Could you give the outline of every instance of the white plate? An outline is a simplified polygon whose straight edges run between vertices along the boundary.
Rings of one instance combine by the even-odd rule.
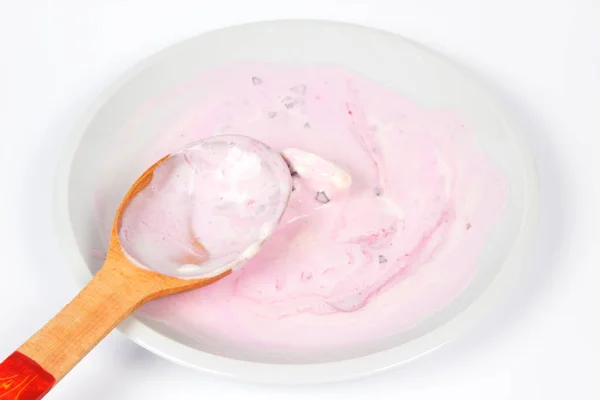
[[[239,61],[264,61],[298,65],[320,63],[337,64],[390,87],[424,107],[452,111],[475,132],[482,148],[506,176],[510,186],[508,205],[504,215],[491,234],[480,260],[479,272],[467,289],[447,307],[411,330],[368,348],[349,349],[345,359],[319,363],[293,362],[283,364],[244,361],[244,353],[225,358],[211,343],[198,343],[161,325],[131,316],[119,329],[137,343],[162,357],[199,370],[249,381],[279,383],[311,383],[343,380],[366,375],[405,363],[454,339],[489,311],[496,300],[509,294],[511,283],[518,279],[523,260],[536,227],[538,208],[538,185],[533,161],[522,139],[520,128],[474,80],[448,60],[419,45],[395,35],[372,29],[341,23],[309,21],[282,21],[257,23],[224,29],[196,37],[174,46],[142,62],[106,90],[85,114],[71,138],[58,171],[55,188],[55,220],[62,247],[69,256],[74,273],[82,285],[89,281],[98,263],[91,255],[93,249],[102,247],[95,224],[93,196],[97,179],[115,167],[124,173],[115,175],[113,196],[118,199],[146,166],[136,165],[133,157],[185,102],[185,98],[174,100],[170,107],[150,116],[141,123],[125,125],[139,108],[156,94],[192,78],[202,70],[227,63]]]

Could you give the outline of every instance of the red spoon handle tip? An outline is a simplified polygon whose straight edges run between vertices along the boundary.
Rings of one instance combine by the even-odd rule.
[[[52,387],[56,381],[54,377],[34,361],[25,355],[19,352],[15,352],[0,364],[0,400],[37,400],[42,398]]]

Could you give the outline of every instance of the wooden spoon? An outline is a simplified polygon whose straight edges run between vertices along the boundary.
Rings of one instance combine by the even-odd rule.
[[[59,381],[111,331],[137,308],[149,301],[164,296],[202,287],[212,283],[230,274],[230,269],[217,276],[203,279],[182,279],[161,274],[138,267],[125,255],[118,233],[123,212],[134,197],[150,184],[155,169],[170,156],[166,156],[153,165],[141,175],[126,194],[117,211],[112,228],[109,247],[104,265],[94,277],[69,304],[64,307],[58,314],[21,346],[0,365],[0,400],[33,400],[41,398]]]

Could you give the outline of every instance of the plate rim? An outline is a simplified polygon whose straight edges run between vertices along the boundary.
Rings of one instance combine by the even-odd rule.
[[[68,183],[71,166],[76,150],[87,127],[101,107],[129,81],[150,66],[164,58],[171,52],[191,41],[200,40],[203,36],[225,30],[242,29],[259,25],[274,28],[281,24],[318,25],[366,31],[392,37],[428,54],[438,61],[453,68],[479,90],[506,125],[506,130],[516,142],[524,167],[523,172],[527,190],[525,197],[527,204],[521,228],[510,252],[496,276],[484,291],[464,309],[447,322],[430,332],[401,345],[354,359],[314,364],[274,364],[250,362],[219,356],[191,348],[153,330],[133,315],[116,328],[138,345],[170,361],[204,372],[254,383],[289,384],[311,384],[341,381],[367,376],[399,366],[439,348],[461,336],[482,320],[485,315],[505,294],[520,276],[520,270],[526,267],[526,261],[532,247],[539,220],[539,180],[534,158],[526,139],[525,130],[511,111],[472,74],[451,59],[426,46],[397,34],[377,28],[352,23],[319,19],[281,19],[233,25],[201,33],[168,46],[137,63],[105,88],[93,101],[76,123],[63,148],[54,178],[53,191],[53,219],[61,253],[66,254],[70,269],[81,287],[88,283],[93,276],[78,249],[72,229],[69,214]]]

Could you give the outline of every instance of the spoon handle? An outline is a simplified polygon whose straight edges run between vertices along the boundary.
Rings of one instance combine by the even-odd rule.
[[[112,330],[138,307],[148,300],[153,287],[152,280],[140,281],[138,276],[133,277],[129,274],[136,271],[131,268],[124,268],[123,262],[108,260],[92,280],[83,288],[79,294],[42,328],[20,347],[0,365],[0,400],[39,400],[59,381]]]

